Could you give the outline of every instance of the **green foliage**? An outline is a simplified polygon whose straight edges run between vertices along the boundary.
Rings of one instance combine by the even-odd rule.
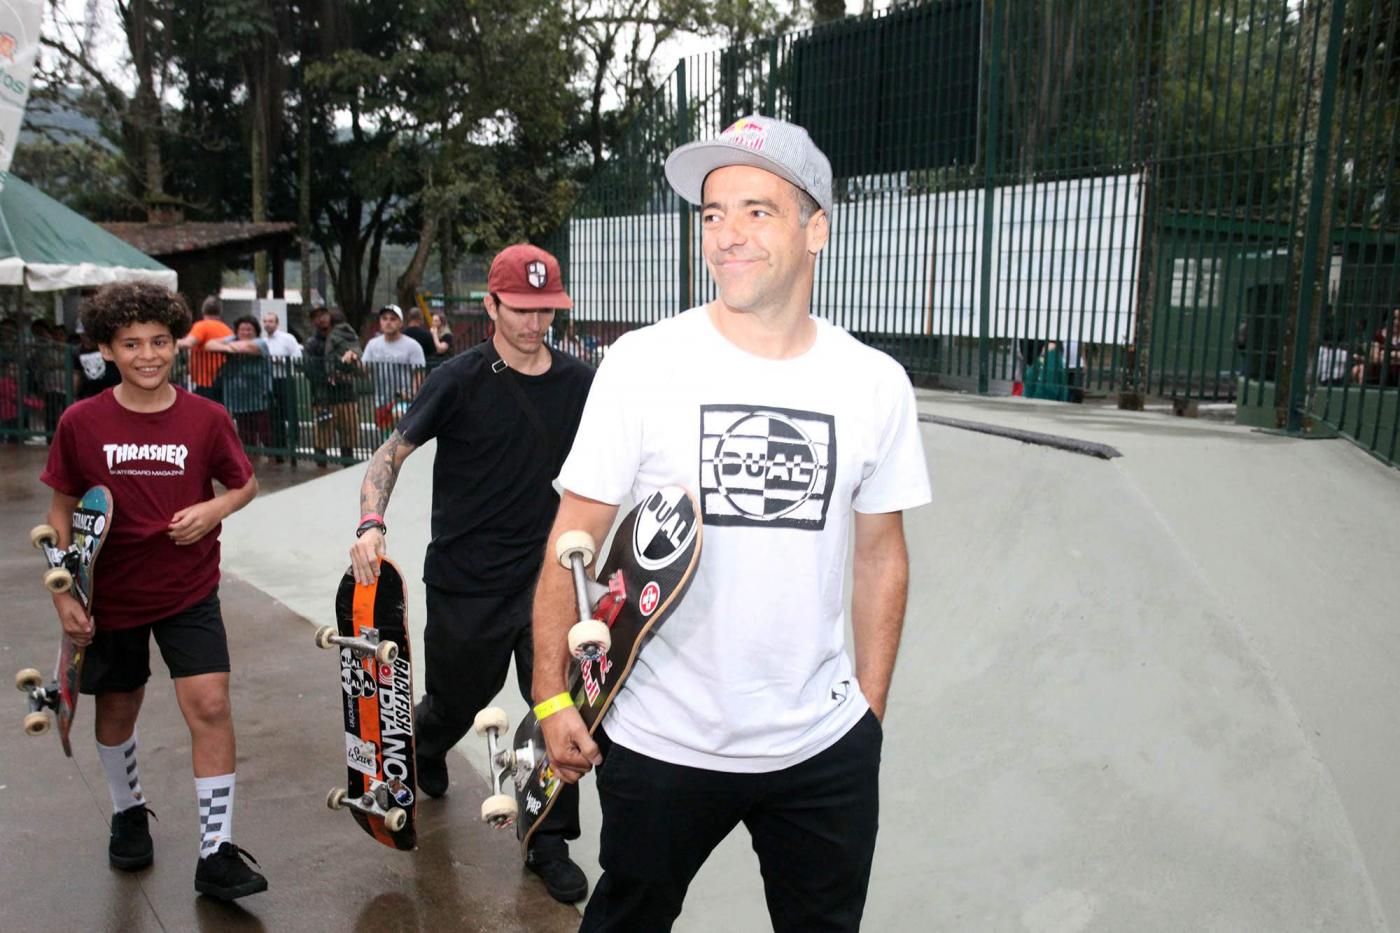
[[[128,196],[122,183],[123,166],[119,155],[99,143],[84,139],[58,141],[37,135],[26,139],[16,152],[10,169],[19,177],[31,181],[47,194],[86,216],[111,220],[144,219],[144,210]]]

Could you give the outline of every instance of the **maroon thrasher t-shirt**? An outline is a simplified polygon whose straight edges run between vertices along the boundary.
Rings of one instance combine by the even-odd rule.
[[[93,617],[98,629],[117,630],[155,622],[195,604],[212,592],[219,582],[219,525],[193,545],[177,546],[168,535],[170,521],[179,510],[214,497],[212,479],[231,489],[243,487],[252,476],[252,467],[238,440],[232,420],[224,407],[178,388],[175,404],[162,412],[141,414],[121,407],[111,389],[72,405],[61,416],[41,481],[62,494],[79,496],[93,485],[108,485],[114,501],[112,524],[95,569]]]

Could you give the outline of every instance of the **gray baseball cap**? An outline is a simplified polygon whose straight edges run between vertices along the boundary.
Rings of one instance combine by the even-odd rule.
[[[829,160],[814,143],[805,129],[797,125],[760,115],[748,115],[737,120],[714,139],[685,144],[671,152],[665,163],[665,174],[672,187],[687,201],[696,205],[702,204],[703,184],[709,173],[719,168],[732,165],[749,165],[776,174],[810,195],[828,214],[832,208],[832,172]]]

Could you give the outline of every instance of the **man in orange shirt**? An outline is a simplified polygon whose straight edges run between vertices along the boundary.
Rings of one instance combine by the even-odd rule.
[[[207,351],[201,348],[207,343],[225,339],[233,335],[232,329],[222,321],[222,303],[216,295],[209,295],[203,302],[201,308],[201,320],[193,324],[189,333],[178,341],[178,347],[189,348],[189,368],[196,394],[217,402],[222,402],[216,380],[219,371],[225,363],[226,355]]]

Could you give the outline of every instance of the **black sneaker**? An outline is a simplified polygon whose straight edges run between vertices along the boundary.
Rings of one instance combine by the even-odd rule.
[[[588,883],[583,870],[566,855],[537,859],[533,852],[527,856],[526,867],[541,878],[550,896],[561,903],[572,904],[584,899],[588,892]]]
[[[109,861],[112,866],[123,871],[135,871],[151,865],[153,861],[153,844],[148,825],[148,818],[154,815],[143,802],[114,814],[111,819],[109,845]]]
[[[440,798],[447,792],[449,785],[448,771],[445,758],[429,759],[420,757],[416,759],[416,768],[417,786],[423,792],[434,798]]]
[[[243,861],[245,857],[257,865],[251,854],[228,841],[222,843],[214,853],[199,860],[195,880],[195,887],[198,892],[226,901],[265,891],[268,886],[266,879]]]

